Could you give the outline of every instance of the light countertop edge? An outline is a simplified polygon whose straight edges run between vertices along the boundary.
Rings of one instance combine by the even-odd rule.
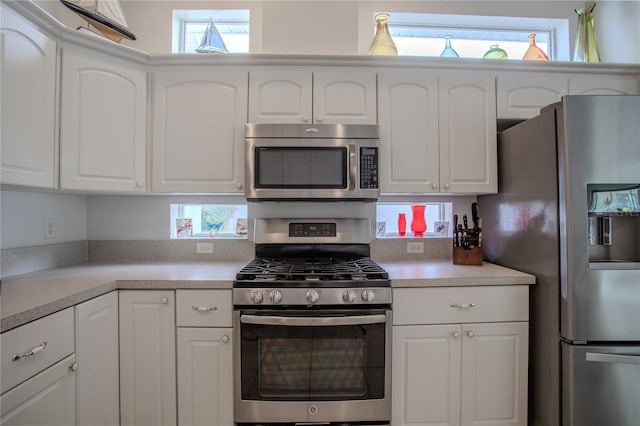
[[[246,264],[226,262],[156,263],[151,262],[136,264],[82,264],[40,271],[3,279],[1,285],[1,310],[0,332],[4,332],[50,314],[115,290],[130,289],[156,290],[197,289],[231,289],[236,272]],[[535,284],[535,276],[485,262],[482,267],[474,266],[454,265],[449,261],[420,262],[401,261],[397,262],[378,262],[388,272],[394,288],[497,285],[524,285]]]

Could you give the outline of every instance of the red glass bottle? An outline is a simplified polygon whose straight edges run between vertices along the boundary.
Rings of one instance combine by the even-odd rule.
[[[411,205],[412,212],[412,216],[411,229],[415,237],[422,237],[427,228],[425,217],[425,205]]]
[[[399,213],[398,216],[398,233],[400,236],[404,236],[406,232],[406,215],[403,213]]]

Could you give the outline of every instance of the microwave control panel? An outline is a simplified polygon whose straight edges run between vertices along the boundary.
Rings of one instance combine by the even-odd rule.
[[[369,147],[360,147],[360,189],[378,189],[378,149]]]

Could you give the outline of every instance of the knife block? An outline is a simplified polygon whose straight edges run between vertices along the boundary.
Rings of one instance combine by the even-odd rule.
[[[453,264],[460,265],[472,265],[481,266],[483,262],[483,256],[482,247],[473,247],[469,249],[464,249],[463,247],[459,247],[453,246]]]

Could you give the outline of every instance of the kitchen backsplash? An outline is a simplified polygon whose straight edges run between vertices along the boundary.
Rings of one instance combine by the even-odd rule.
[[[52,268],[87,262],[123,263],[138,262],[184,262],[213,261],[248,262],[254,258],[254,244],[247,240],[220,239],[216,240],[100,240],[71,242],[0,250],[0,265],[1,277],[5,278],[16,275]],[[420,239],[404,238],[402,239],[381,239],[373,241],[371,245],[371,257],[378,262],[386,262],[407,260],[420,261],[446,260],[451,258],[451,238],[428,238]],[[423,253],[407,253],[408,242],[423,244]],[[213,244],[213,253],[197,253],[197,244]]]
[[[33,246],[20,248],[3,249],[0,253],[0,269],[1,277],[3,278],[44,269],[59,267],[86,262],[88,258],[88,241],[76,241],[54,244]]]

